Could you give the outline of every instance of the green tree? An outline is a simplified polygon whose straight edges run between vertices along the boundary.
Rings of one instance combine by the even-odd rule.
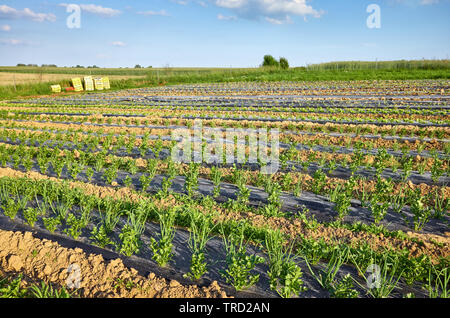
[[[279,61],[279,64],[282,69],[289,69],[289,64],[287,59],[283,57],[281,57]]]
[[[269,55],[265,55],[264,58],[262,66],[265,67],[269,66],[270,67],[279,67],[279,63],[273,56]]]

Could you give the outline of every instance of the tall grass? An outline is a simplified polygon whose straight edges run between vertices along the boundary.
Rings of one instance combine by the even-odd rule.
[[[52,82],[28,83],[21,84],[0,86],[0,99],[7,99],[20,97],[24,96],[43,95],[47,95],[51,93],[50,85],[59,84],[63,87],[71,86],[70,80],[60,80],[62,81]]]
[[[407,60],[385,61],[342,61],[308,65],[306,69],[315,71],[336,70],[449,70],[450,66],[449,60],[444,59],[442,60]]]

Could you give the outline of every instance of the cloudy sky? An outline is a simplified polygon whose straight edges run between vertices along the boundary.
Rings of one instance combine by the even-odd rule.
[[[0,65],[14,65],[18,63],[55,64],[60,66],[87,65],[95,64],[102,67],[131,67],[137,64],[158,67],[166,66],[243,67],[258,66],[264,54],[271,54],[277,57],[284,56],[295,66],[328,61],[345,60],[373,60],[450,58],[450,0],[212,0],[142,0],[114,1],[88,0],[84,1],[24,0],[0,1]],[[380,7],[380,28],[369,28],[367,24],[368,17],[375,11],[366,12],[371,3]],[[69,28],[70,22],[76,22],[67,11],[72,8],[71,4],[77,4],[80,9],[80,28]]]

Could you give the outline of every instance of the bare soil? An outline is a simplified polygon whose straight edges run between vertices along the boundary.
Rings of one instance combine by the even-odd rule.
[[[120,259],[105,261],[102,255],[87,254],[79,248],[72,249],[61,247],[58,243],[45,239],[34,238],[31,232],[16,232],[0,230],[0,271],[7,275],[15,275],[21,273],[30,280],[43,281],[58,286],[67,286],[67,283],[78,284],[78,294],[83,297],[108,298],[209,298],[228,297],[215,280],[209,287],[199,287],[195,285],[183,285],[175,280],[167,280],[151,273],[146,277],[140,276],[135,269],[126,267]],[[68,269],[72,264],[72,268],[79,267],[79,272],[73,269],[71,273]]]

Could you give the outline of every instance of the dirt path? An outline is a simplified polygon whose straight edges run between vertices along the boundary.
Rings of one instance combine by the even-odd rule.
[[[68,287],[73,286],[78,287],[78,294],[83,297],[108,298],[116,297],[128,298],[206,298],[227,297],[225,293],[215,281],[210,286],[201,288],[195,285],[188,286],[182,285],[176,280],[169,281],[163,278],[157,277],[153,272],[146,277],[140,276],[135,269],[126,268],[120,259],[105,261],[101,255],[92,254],[88,255],[78,248],[72,249],[61,247],[58,243],[45,239],[34,238],[31,232],[16,232],[0,230],[0,271],[10,275],[16,275],[21,273],[31,281],[45,281],[54,285]]]

